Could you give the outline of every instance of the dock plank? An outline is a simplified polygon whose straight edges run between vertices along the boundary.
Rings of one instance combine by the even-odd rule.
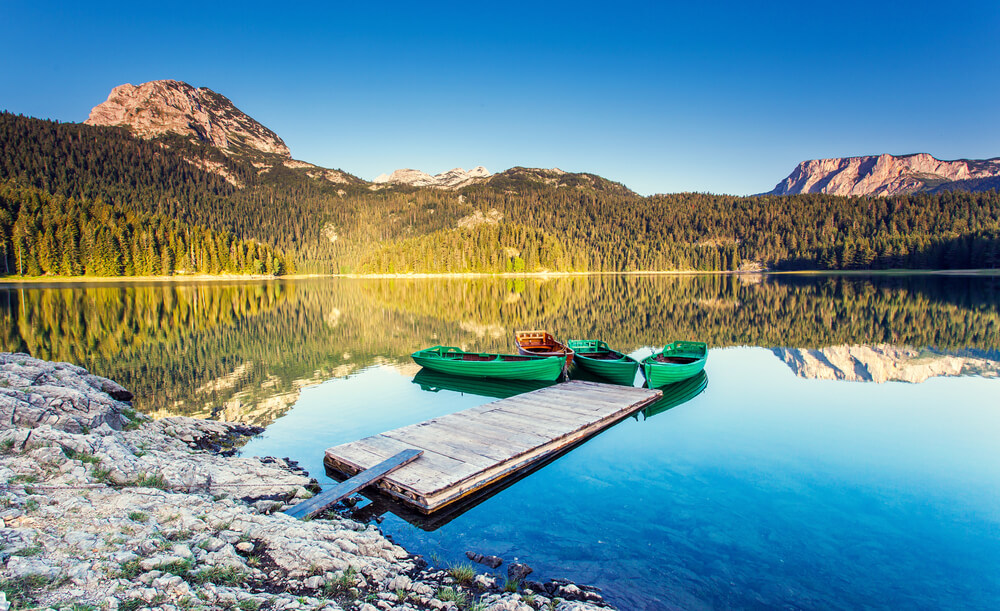
[[[328,489],[311,498],[296,504],[283,512],[297,518],[310,518],[350,495],[376,482],[387,474],[417,459],[423,453],[415,450],[407,450],[400,453]]]
[[[348,475],[366,469],[403,451],[423,451],[420,458],[389,473],[377,482],[378,487],[426,512],[431,512],[517,472],[528,468],[573,446],[652,403],[662,395],[661,391],[588,382],[573,381],[552,386],[372,436],[328,449],[324,458],[328,465]]]
[[[514,444],[522,444],[526,447],[531,447],[547,440],[549,438],[533,432],[490,424],[479,420],[473,422],[465,417],[453,417],[449,415],[436,420],[458,432],[477,432],[484,437],[495,439],[498,443],[503,442]]]
[[[385,432],[383,436],[391,438],[425,450],[431,451],[479,467],[485,468],[493,464],[498,460],[505,460],[510,454],[501,450],[491,451],[488,443],[484,443],[471,436],[464,436],[454,435],[446,437],[433,430],[428,431],[425,426],[425,430],[414,429]]]

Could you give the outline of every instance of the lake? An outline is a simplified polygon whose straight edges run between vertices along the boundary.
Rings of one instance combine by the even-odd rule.
[[[526,387],[483,383],[422,373],[407,356],[419,348],[439,344],[479,350],[511,351],[513,330],[544,327],[562,338],[597,338],[639,357],[673,339],[700,339],[711,346],[705,379],[693,381],[670,402],[627,419],[545,466],[472,505],[426,519],[376,495],[344,513],[378,523],[397,542],[441,567],[463,562],[467,550],[528,563],[538,580],[562,577],[600,587],[608,600],[623,609],[801,608],[806,609],[995,609],[1000,596],[1000,279],[989,276],[735,276],[709,275],[458,279],[337,279],[255,282],[33,285],[0,287],[0,336],[5,350],[80,364],[133,390],[137,408],[156,417],[183,415],[240,421],[267,427],[241,450],[246,454],[291,457],[326,485],[322,454],[330,446],[485,403]]]

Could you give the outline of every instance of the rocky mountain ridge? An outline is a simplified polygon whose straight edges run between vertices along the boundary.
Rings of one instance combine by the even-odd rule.
[[[196,88],[185,82],[170,79],[153,81],[138,85],[124,84],[114,88],[106,101],[92,109],[86,125],[123,126],[141,138],[152,138],[166,134],[177,134],[215,147],[225,153],[251,155],[260,173],[270,171],[277,162],[314,178],[340,185],[367,185],[374,190],[396,186],[453,190],[486,183],[495,188],[515,192],[526,186],[543,184],[561,188],[576,188],[630,195],[635,194],[625,186],[593,174],[566,172],[557,168],[548,169],[516,167],[493,175],[481,165],[470,170],[457,168],[435,175],[413,169],[399,169],[379,176],[369,183],[340,170],[332,170],[292,159],[288,147],[277,134],[240,110],[226,97],[206,87]],[[803,161],[768,194],[779,195],[818,193],[846,196],[888,196],[907,193],[952,190],[981,191],[1000,187],[1000,159],[940,161],[927,153],[897,156],[888,154]],[[199,167],[222,175],[234,185],[243,187],[235,177],[201,163]]]
[[[944,161],[925,153],[897,156],[887,154],[868,156],[807,160],[800,163],[791,174],[767,194],[774,195],[785,195],[805,193],[821,193],[846,196],[887,196],[925,191],[944,190],[955,188],[966,190],[984,190],[997,186],[1000,175],[1000,159]]]
[[[169,133],[188,136],[216,147],[224,151],[237,153],[258,152],[290,158],[290,152],[283,140],[272,131],[238,109],[228,98],[205,87],[196,88],[184,82],[173,80],[157,80],[135,86],[127,83],[113,88],[106,101],[94,107],[85,123],[89,125],[110,126],[124,126],[140,137],[151,138]]]
[[[398,169],[389,174],[381,174],[373,180],[374,185],[396,184],[417,187],[429,187],[448,190],[455,190],[488,180],[492,175],[484,166],[478,166],[467,171],[462,168],[457,168],[432,176],[419,170],[411,169]]]
[[[399,186],[455,190],[500,179],[495,187],[511,190],[530,183],[564,187],[633,193],[622,185],[593,174],[566,172],[557,168],[548,169],[515,167],[494,175],[482,165],[468,170],[459,167],[434,175],[415,169],[398,169],[389,174],[378,175],[371,183],[341,170],[325,168],[292,158],[288,147],[278,135],[236,107],[228,98],[205,87],[196,88],[186,82],[168,79],[146,82],[137,86],[127,83],[113,88],[106,101],[94,107],[85,125],[125,127],[138,137],[149,139],[170,134],[176,134],[216,148],[228,155],[248,156],[259,173],[264,174],[280,165],[314,179],[346,186],[356,185],[375,190]],[[237,188],[243,188],[243,183],[219,163],[189,157],[188,162],[203,170],[221,175]]]

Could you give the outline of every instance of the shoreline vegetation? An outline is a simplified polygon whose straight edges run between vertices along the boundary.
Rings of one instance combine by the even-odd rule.
[[[725,271],[669,270],[591,271],[578,272],[569,271],[512,272],[492,273],[479,272],[368,274],[290,274],[282,275],[256,274],[204,274],[157,276],[0,276],[0,286],[15,284],[60,284],[172,282],[213,282],[236,281],[243,282],[300,280],[337,278],[358,279],[380,279],[527,278],[617,276],[775,276],[976,276],[988,277],[1000,276],[1000,269],[987,268],[965,269],[901,269],[860,270],[735,270]]]
[[[515,561],[506,566],[507,580],[466,563],[436,568],[389,540],[380,529],[330,513],[311,520],[297,520],[281,512],[316,491],[316,482],[288,459],[237,456],[234,451],[243,438],[263,431],[257,427],[178,416],[153,420],[131,409],[132,393],[109,379],[92,375],[83,367],[34,359],[26,354],[0,353],[0,380],[6,400],[0,404],[0,420],[8,424],[0,432],[0,526],[6,566],[0,573],[1,608],[218,609],[360,611],[476,610],[481,611],[599,611],[608,605],[594,589],[557,578],[544,583],[523,579],[533,570]]]

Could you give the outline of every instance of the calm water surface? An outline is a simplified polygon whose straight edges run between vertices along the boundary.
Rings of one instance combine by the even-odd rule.
[[[711,343],[705,390],[674,407],[628,419],[467,510],[434,521],[420,520],[381,500],[359,504],[358,518],[381,520],[381,527],[407,548],[442,566],[463,561],[466,549],[529,563],[540,581],[558,576],[596,585],[622,609],[800,608],[995,609],[1000,596],[1000,288],[995,278],[712,278],[608,277],[547,280],[342,280],[254,284],[85,286],[0,290],[0,333],[6,349],[80,363],[124,383],[138,393],[137,407],[155,415],[212,416],[266,425],[266,432],[246,445],[244,454],[290,456],[326,484],[321,455],[327,447],[491,401],[491,389],[422,375],[405,355],[431,344],[509,350],[514,329],[545,327],[564,337],[601,337],[639,357],[672,338],[701,338]]]

